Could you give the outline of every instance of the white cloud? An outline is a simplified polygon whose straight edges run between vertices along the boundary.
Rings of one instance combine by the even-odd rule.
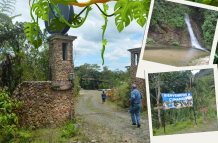
[[[129,26],[124,28],[124,30],[120,33],[119,33],[115,24],[115,17],[108,17],[108,22],[107,27],[105,33],[105,38],[107,39],[107,43],[104,57],[109,60],[109,63],[104,63],[114,67],[117,65],[121,65],[117,67],[120,68],[120,66],[125,67],[127,63],[119,63],[120,59],[124,57],[129,57],[130,60],[130,53],[126,50],[132,48],[141,47],[142,41],[144,39],[131,40],[130,38],[137,34],[144,34],[145,25],[143,28],[137,24],[137,23],[134,19]],[[101,28],[104,23],[104,20],[99,9],[94,5],[92,5],[93,10],[89,13],[85,22],[81,27],[77,28],[72,28],[68,31],[68,35],[77,36],[77,38],[74,42],[74,48],[78,53],[78,57],[90,55],[94,55],[102,49],[102,30]],[[30,10],[29,6],[29,2],[25,0],[20,0],[16,4],[16,9],[15,13],[23,15],[14,19],[13,21],[22,21],[31,22]],[[109,9],[108,14],[112,14],[114,11],[114,6],[116,2],[109,2]],[[74,12],[78,14],[83,8],[74,6]],[[40,18],[39,22],[41,29],[45,28],[44,23]],[[98,5],[103,9],[102,3]],[[86,11],[80,16],[84,17]],[[81,2],[88,1],[86,0],[78,0]],[[113,64],[116,60],[116,65]],[[110,61],[113,63],[111,65]]]

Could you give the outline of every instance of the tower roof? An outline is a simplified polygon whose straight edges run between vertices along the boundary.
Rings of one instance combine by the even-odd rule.
[[[77,39],[77,36],[71,36],[64,34],[66,35],[60,34],[53,34],[51,35],[45,39],[49,41],[55,39],[63,39],[70,40],[75,41],[73,40]]]

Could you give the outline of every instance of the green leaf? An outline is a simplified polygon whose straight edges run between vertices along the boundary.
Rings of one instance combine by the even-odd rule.
[[[104,44],[102,45],[107,45],[107,42],[105,38],[102,42]]]
[[[38,17],[42,19],[42,20],[49,21],[49,4],[47,0],[40,0],[36,3],[34,3],[32,7],[33,11],[35,11],[35,13]]]
[[[144,2],[142,1],[135,1],[133,5],[133,7],[134,19],[138,21],[137,22],[142,28],[145,24],[147,19],[146,18],[148,15],[148,10],[143,7],[145,7],[142,3]]]
[[[55,31],[61,31],[66,25],[66,24],[59,21],[55,18],[54,17],[51,21],[50,26],[49,24],[49,29]]]
[[[31,23],[26,23],[24,27],[24,32],[27,37],[28,37],[28,39],[31,43],[36,39],[37,39],[38,32],[36,32],[40,30],[40,29],[37,23],[35,22]]]
[[[125,27],[127,27],[133,19],[133,14],[132,9],[133,1],[125,0],[119,0],[115,5],[114,9],[115,13],[114,15],[115,17],[115,23],[119,32],[121,32],[124,28],[124,24],[125,22]],[[118,9],[119,8],[121,9]]]
[[[76,0],[65,0],[57,1],[51,0],[57,5],[58,4],[62,4],[66,6],[68,6],[68,3],[66,2],[71,2],[78,3],[78,1]]]
[[[82,17],[78,16],[80,17],[77,17],[77,14],[71,14],[71,19],[73,20],[69,22],[72,23],[75,25],[77,25],[81,23],[82,21]],[[75,20],[75,18],[76,18],[76,19]]]

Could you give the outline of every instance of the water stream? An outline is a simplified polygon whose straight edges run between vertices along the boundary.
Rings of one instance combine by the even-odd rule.
[[[210,54],[210,52],[208,51],[200,45],[197,39],[194,34],[190,21],[189,17],[186,13],[185,17],[185,21],[187,25],[190,36],[190,38],[192,46],[190,47],[172,46],[168,45],[154,44],[146,44],[144,53],[143,60],[145,60],[158,63],[169,65],[180,67],[181,66],[188,66],[195,60],[201,58],[208,57]]]
[[[190,22],[189,16],[187,13],[185,16],[185,21],[187,25],[191,40],[192,47],[202,50],[207,51],[205,48],[202,48],[195,36]]]

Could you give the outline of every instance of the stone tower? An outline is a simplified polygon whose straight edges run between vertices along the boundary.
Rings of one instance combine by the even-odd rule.
[[[138,89],[141,93],[143,97],[142,103],[143,101],[144,103],[143,102],[144,108],[147,108],[147,104],[145,92],[146,92],[145,81],[145,79],[139,78],[136,77],[136,75],[139,59],[141,50],[141,46],[140,48],[128,49],[128,50],[131,54],[131,68],[130,66],[131,74],[131,85],[134,84],[136,84],[137,91]]]
[[[69,76],[71,74],[69,73],[74,71],[73,54],[73,41],[78,37],[74,36],[70,36],[58,34],[54,34],[47,38],[47,39],[49,42],[49,80],[52,81],[69,81]]]

